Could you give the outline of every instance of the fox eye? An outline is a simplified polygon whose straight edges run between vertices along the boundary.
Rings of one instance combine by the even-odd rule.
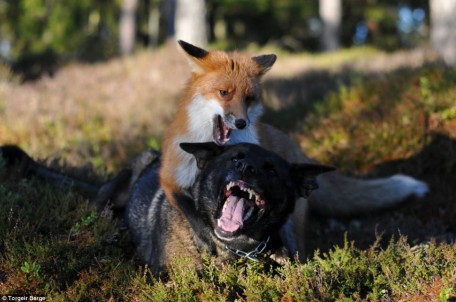
[[[223,97],[227,97],[229,94],[230,93],[226,90],[219,90],[219,94]]]
[[[253,102],[255,99],[255,97],[253,96],[247,96],[245,99],[246,102],[249,103]]]

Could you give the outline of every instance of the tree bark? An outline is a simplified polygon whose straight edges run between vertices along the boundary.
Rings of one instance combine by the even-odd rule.
[[[341,0],[319,0],[319,12],[321,19],[323,23],[323,30],[321,40],[322,51],[333,51],[339,49],[339,34],[341,22],[342,12],[342,5]]]
[[[176,8],[176,0],[162,0],[164,1],[160,1],[161,8],[160,8],[162,16],[164,23],[163,21],[164,40],[167,41],[175,38]]]
[[[185,40],[185,41],[201,47],[206,47],[208,40],[208,32],[206,18],[206,5],[205,0],[177,0],[176,15],[175,21],[176,39]]]
[[[152,1],[149,5],[148,27],[148,34],[149,38],[148,47],[151,48],[155,48],[157,47],[159,42],[160,22],[160,9],[159,4],[154,1]]]
[[[130,55],[133,51],[135,43],[135,39],[136,25],[135,26],[136,18],[136,12],[138,1],[136,0],[123,0],[123,4],[121,10],[119,34],[120,52],[122,56]]]
[[[435,50],[440,54],[447,64],[452,65],[456,65],[456,0],[430,0],[431,28],[431,43]]]

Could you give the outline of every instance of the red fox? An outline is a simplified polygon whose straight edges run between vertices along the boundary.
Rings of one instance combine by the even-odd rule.
[[[175,206],[175,194],[183,194],[194,182],[198,172],[197,165],[193,157],[179,148],[181,142],[207,142],[212,141],[219,145],[232,144],[243,142],[258,144],[277,153],[291,163],[314,162],[304,155],[297,144],[287,135],[271,126],[258,122],[262,112],[262,101],[261,78],[272,67],[276,60],[275,54],[269,54],[251,57],[237,52],[207,51],[183,41],[177,41],[190,60],[193,69],[191,77],[180,100],[175,117],[166,134],[163,146],[162,165],[160,172],[160,182],[169,201]],[[427,184],[405,175],[396,175],[391,177],[371,180],[361,180],[343,176],[335,171],[318,176],[319,189],[312,193],[307,201],[297,201],[295,212],[288,226],[293,233],[289,243],[289,249],[303,255],[303,228],[307,204],[314,210],[325,215],[348,214],[378,209],[393,205],[413,195],[421,197],[428,191]]]

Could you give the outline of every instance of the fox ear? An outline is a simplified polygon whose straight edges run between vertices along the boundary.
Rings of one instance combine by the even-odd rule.
[[[178,43],[187,54],[195,58],[200,59],[204,58],[209,52],[203,49],[193,45],[189,43],[182,40],[179,40]]]
[[[327,172],[333,171],[336,169],[333,167],[316,164],[292,164],[291,175],[297,182],[298,187],[300,196],[307,198],[314,190],[318,189],[318,185],[316,179],[317,175]]]
[[[192,154],[195,158],[197,162],[197,167],[200,169],[204,169],[207,165],[207,164],[224,151],[224,147],[216,144],[212,142],[207,142],[203,143],[181,143],[179,147],[186,152]]]
[[[266,54],[268,55],[263,55],[252,57],[253,60],[259,65],[260,69],[259,76],[260,76],[264,75],[267,71],[269,71],[275,62],[277,58],[278,57],[274,54]]]
[[[204,71],[204,67],[203,60],[208,56],[209,52],[205,50],[182,40],[179,40],[178,43],[188,56],[188,58],[194,72],[199,73],[203,71]]]

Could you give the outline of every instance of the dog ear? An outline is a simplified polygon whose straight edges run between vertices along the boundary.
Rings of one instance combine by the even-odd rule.
[[[277,58],[278,57],[274,54],[266,54],[268,55],[263,55],[252,57],[253,60],[259,65],[260,69],[259,74],[257,75],[261,76],[263,75],[268,71],[269,71],[275,62]]]
[[[182,149],[188,153],[193,154],[197,162],[197,167],[200,169],[204,169],[210,161],[220,154],[224,151],[224,147],[216,144],[212,142],[207,142],[203,143],[180,143],[181,150]]]
[[[316,179],[316,177],[320,174],[336,170],[334,167],[316,164],[292,164],[291,173],[292,177],[297,181],[300,196],[307,198],[314,190],[318,189],[318,185]]]

